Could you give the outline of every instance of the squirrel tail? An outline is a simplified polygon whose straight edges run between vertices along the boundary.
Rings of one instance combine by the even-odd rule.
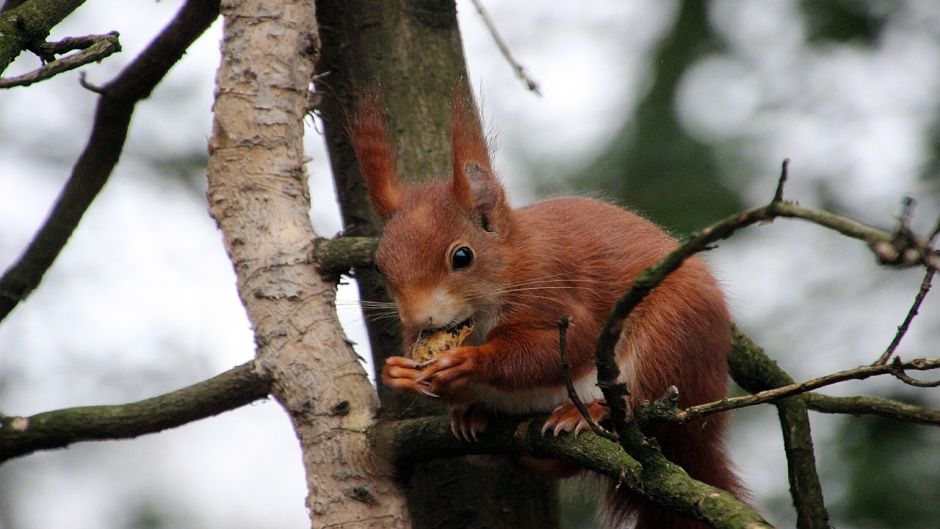
[[[722,438],[725,427],[725,417],[720,414],[709,418],[705,421],[701,420],[682,425],[672,425],[659,427],[652,433],[659,443],[665,456],[682,467],[695,479],[730,492],[740,499],[747,501],[747,492],[733,471],[731,463],[723,447]],[[609,527],[630,527],[629,522],[634,520],[636,529],[709,529],[709,525],[682,514],[670,511],[625,488],[612,485],[608,492],[605,516]]]

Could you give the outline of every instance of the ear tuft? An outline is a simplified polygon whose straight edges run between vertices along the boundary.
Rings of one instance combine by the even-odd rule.
[[[452,106],[452,148],[454,175],[464,171],[464,164],[473,161],[486,171],[492,173],[488,145],[483,132],[481,121],[472,96],[461,79],[455,84]]]
[[[487,142],[483,133],[481,122],[472,98],[462,82],[458,81],[454,94],[452,112],[452,142],[453,170],[452,191],[457,200],[475,219],[484,230],[491,232],[503,232],[508,225],[510,213],[502,187],[492,170]]]
[[[348,136],[358,159],[360,170],[366,184],[370,201],[373,209],[383,223],[392,217],[404,200],[404,188],[395,175],[395,156],[384,123],[381,110],[382,106],[377,91],[373,89],[363,95],[357,103],[355,115],[348,127]]]

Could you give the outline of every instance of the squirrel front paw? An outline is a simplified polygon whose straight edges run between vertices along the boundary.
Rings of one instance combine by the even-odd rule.
[[[471,346],[462,346],[436,355],[429,361],[417,365],[422,373],[413,381],[419,385],[425,385],[433,394],[448,396],[459,394],[461,389],[469,382],[474,382],[478,375],[477,347]]]
[[[420,365],[413,360],[399,356],[393,356],[387,358],[383,367],[381,375],[382,382],[387,386],[393,389],[407,391],[433,397],[440,396],[429,389],[429,383],[417,380],[422,374]]]
[[[589,427],[587,422],[574,404],[570,402],[566,402],[556,408],[546,421],[541,430],[542,435],[550,429],[556,437],[562,432],[574,432],[575,436]],[[600,399],[589,403],[586,407],[592,421],[597,424],[608,416],[609,412],[605,401]]]

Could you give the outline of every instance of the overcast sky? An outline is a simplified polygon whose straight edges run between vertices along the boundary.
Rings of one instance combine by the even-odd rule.
[[[244,312],[237,300],[232,270],[202,195],[151,164],[176,153],[203,153],[210,130],[210,111],[220,29],[217,23],[187,54],[150,99],[138,106],[123,159],[42,285],[0,327],[0,411],[22,415],[73,405],[123,402],[144,398],[198,381],[251,358],[254,349]],[[683,123],[702,138],[755,137],[745,154],[761,174],[746,191],[750,205],[770,198],[781,158],[793,159],[788,196],[810,205],[829,201],[870,223],[889,227],[904,194],[921,197],[915,225],[924,231],[939,212],[920,176],[929,158],[926,131],[936,117],[940,78],[940,49],[933,28],[940,27],[937,2],[917,2],[893,22],[876,48],[842,46],[806,51],[804,28],[793,1],[715,1],[711,16],[730,46],[727,53],[706,58],[687,76],[679,93]],[[0,467],[0,482],[13,528],[118,528],[134,523],[133,517],[171,504],[169,523],[184,527],[302,527],[307,525],[300,455],[286,417],[274,403],[265,402],[169,432],[132,441],[81,444],[67,450],[33,455]],[[496,164],[516,204],[532,201],[533,179],[553,177],[529,173],[527,159],[549,160],[562,171],[587,162],[617,130],[649,82],[648,53],[674,15],[675,2],[603,0],[562,11],[550,2],[485,2],[517,58],[541,85],[542,99],[527,93],[498,52],[468,0],[457,1],[473,86],[481,90],[487,120],[498,133]],[[790,372],[800,379],[872,361],[889,341],[919,284],[920,273],[879,270],[864,246],[801,224],[779,222],[742,235],[707,256],[726,286],[737,322],[760,339]],[[87,137],[96,97],[78,86],[75,72],[32,87],[0,92],[0,268],[14,260],[41,223]],[[137,54],[171,16],[180,3],[99,1],[87,3],[55,31],[53,37],[119,30],[124,52],[85,69],[92,83],[104,83]],[[741,420],[731,442],[746,482],[754,489],[757,503],[786,489],[786,472],[773,411],[746,412],[762,419],[760,428]],[[312,216],[318,233],[329,236],[341,230],[320,135],[309,127]],[[936,352],[940,302],[929,298],[901,351],[914,357]],[[341,301],[341,318],[353,340],[364,343],[358,308]],[[887,380],[832,389],[845,394],[883,387]],[[814,418],[823,448],[832,428]],[[8,75],[34,67],[33,61],[20,60]],[[729,181],[742,179],[729,168]]]

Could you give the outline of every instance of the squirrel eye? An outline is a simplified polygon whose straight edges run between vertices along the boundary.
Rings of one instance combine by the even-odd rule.
[[[473,263],[473,252],[469,247],[463,246],[455,250],[452,256],[452,266],[454,270],[464,268]]]

